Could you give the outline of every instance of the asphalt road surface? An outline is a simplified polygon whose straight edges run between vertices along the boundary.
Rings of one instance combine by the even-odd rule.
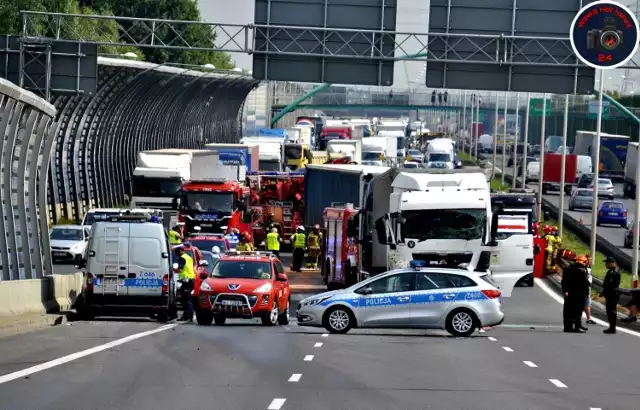
[[[550,409],[637,409],[637,348],[640,334],[605,335],[596,324],[585,334],[564,334],[561,328],[561,305],[546,293],[544,282],[535,287],[515,289],[513,298],[505,299],[505,325],[465,338],[453,338],[440,331],[392,330],[356,330],[346,335],[328,335],[321,329],[302,328],[293,323],[287,326],[264,327],[255,322],[234,320],[222,327],[203,327],[196,324],[171,324],[163,326],[147,320],[103,320],[73,323],[0,340],[0,408],[66,410],[70,408],[112,409],[190,409],[239,410],[272,409],[320,410],[459,409],[489,410]]]
[[[598,236],[605,239],[613,244],[617,246],[631,256],[631,249],[623,248],[624,242],[625,229],[618,226],[603,225],[599,227],[595,227]],[[578,221],[583,217],[585,226],[591,227],[591,210],[586,210],[568,211],[569,201],[569,196],[565,194],[564,207],[565,213]],[[621,202],[628,208],[629,221],[633,220],[633,216],[635,209],[635,201],[623,197],[622,184],[616,184],[616,200]],[[550,200],[557,208],[559,205],[560,195],[556,193],[545,195],[544,198]],[[534,182],[527,186],[537,191],[538,185]],[[512,168],[506,168],[506,174],[511,176],[513,172]],[[498,156],[497,166],[500,167],[502,157]],[[607,200],[601,199],[599,204]]]

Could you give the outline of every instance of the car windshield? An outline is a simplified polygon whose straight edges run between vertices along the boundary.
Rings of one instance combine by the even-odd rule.
[[[604,186],[611,186],[612,184],[611,180],[607,179],[598,179],[598,181],[599,185]]]
[[[281,171],[281,162],[277,160],[259,160],[259,170],[262,171]]]
[[[408,155],[422,155],[422,154],[419,150],[413,149],[409,149],[408,151]]]
[[[602,204],[602,208],[605,209],[623,209],[624,207],[625,206],[621,203],[615,202],[605,202]]]
[[[53,228],[50,235],[50,239],[53,240],[79,241],[83,240],[82,229],[62,228]]]
[[[584,197],[592,197],[593,194],[592,191],[584,190],[581,190],[577,191],[577,196]]]
[[[225,260],[217,262],[213,270],[211,276],[217,278],[226,278],[259,279],[257,280],[271,279],[271,266],[270,262],[247,261],[237,260]]]
[[[363,160],[375,161],[379,161],[382,154],[382,152],[363,152],[362,155]]]
[[[429,155],[429,162],[450,162],[452,157],[448,154],[433,153]]]
[[[224,239],[217,239],[219,238],[213,239],[193,239],[189,238],[188,241],[194,246],[201,250],[205,250],[210,251],[214,246],[218,246],[221,252],[225,252],[227,250],[226,245]]]
[[[164,197],[173,197],[179,190],[182,183],[182,179],[164,178],[152,178],[141,176],[133,176],[133,196]]]
[[[401,234],[403,239],[417,239],[419,242],[431,239],[464,239],[468,240],[477,239],[481,239],[485,230],[486,210],[482,209],[440,209],[436,210],[412,210],[402,211],[401,215],[405,220],[401,227]]]
[[[191,211],[202,212],[216,212],[231,213],[233,210],[233,194],[228,192],[186,192],[183,196],[183,200],[182,205]]]

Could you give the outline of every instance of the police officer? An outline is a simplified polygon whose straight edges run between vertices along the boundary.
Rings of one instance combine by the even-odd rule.
[[[304,258],[306,239],[305,231],[303,226],[298,226],[295,234],[291,238],[293,245],[292,270],[296,272],[301,272],[303,262]]]
[[[169,243],[172,245],[180,245],[182,242],[182,236],[179,231],[180,227],[176,224],[169,232]]]
[[[267,243],[267,250],[273,253],[276,257],[280,258],[280,254],[279,254],[281,238],[279,236],[277,228],[272,228],[270,233],[268,233],[266,237]]]
[[[317,263],[320,252],[320,244],[322,239],[322,235],[320,232],[320,226],[315,224],[313,231],[309,234],[307,239],[308,251],[307,268],[313,269],[317,269]]]
[[[236,248],[237,251],[252,251],[254,250],[253,245],[250,240],[249,233],[245,232],[240,235],[240,240]]]
[[[180,290],[183,306],[184,304],[184,311],[183,315],[178,321],[186,321],[193,322],[193,302],[191,292],[194,288],[195,272],[193,260],[184,250],[184,246],[177,246],[174,251],[177,257],[178,268],[174,270],[178,275],[178,280],[183,283]]]
[[[608,256],[605,261],[604,261],[608,270],[605,276],[603,283],[602,291],[600,295],[606,299],[605,304],[608,323],[609,321],[609,328],[604,330],[603,333],[610,334],[616,334],[617,306],[619,299],[619,288],[621,280],[621,275],[614,259]]]
[[[562,282],[561,283],[564,296],[563,314],[564,320],[564,332],[579,333],[583,333],[588,329],[582,325],[581,320],[585,299],[589,293],[589,285],[587,275],[587,270],[588,260],[584,255],[579,255],[576,259],[568,268],[563,270]]]

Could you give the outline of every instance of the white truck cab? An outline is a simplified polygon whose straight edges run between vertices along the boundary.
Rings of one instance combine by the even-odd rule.
[[[424,162],[426,163],[428,168],[447,169],[454,169],[455,165],[454,163],[455,159],[455,149],[453,144],[450,139],[434,139],[428,143],[425,154]]]
[[[493,212],[490,191],[485,174],[478,172],[470,173],[457,171],[431,170],[435,173],[401,172],[393,179],[392,190],[389,200],[389,213],[376,220],[377,242],[388,246],[387,269],[394,269],[409,266],[410,260],[423,260],[429,265],[457,267],[462,264],[468,264],[478,271],[490,270],[504,297],[510,297],[515,284],[533,269],[521,269],[520,263],[525,264],[525,259],[513,253],[522,246],[519,235],[500,241],[496,240],[499,222],[510,216],[521,216],[522,212],[514,211],[507,214]],[[525,252],[533,254],[532,237],[531,246]]]

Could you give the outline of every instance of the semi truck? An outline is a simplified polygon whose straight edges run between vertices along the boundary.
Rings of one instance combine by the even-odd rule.
[[[243,137],[240,141],[241,144],[245,144],[249,146],[258,146],[258,171],[269,171],[280,172],[284,171],[285,163],[285,148],[284,139],[277,137],[273,138],[267,137]]]
[[[624,179],[624,172],[628,145],[630,140],[629,136],[601,133],[600,146],[600,164],[592,164],[599,167],[601,177],[621,180]],[[575,148],[572,154],[591,156],[593,161],[595,158],[595,150],[592,149],[595,139],[597,133],[590,131],[576,131]]]
[[[364,139],[362,143],[362,161],[366,161],[365,164],[377,166],[392,165],[396,163],[398,158],[397,145],[397,138],[392,136],[380,136],[376,137],[369,137]]]
[[[624,181],[623,192],[625,197],[636,200],[636,172],[638,164],[638,160],[639,142],[629,142],[626,157],[624,172]]]
[[[220,163],[224,165],[245,165],[248,172],[258,171],[259,167],[259,151],[258,146],[254,145],[250,146],[245,144],[233,144],[215,143],[205,144],[205,149],[216,151],[220,154]]]
[[[567,154],[565,160],[565,194],[570,195],[574,187],[582,175],[592,173],[591,157],[583,155]],[[551,154],[549,153],[544,155],[544,168],[542,172],[543,183],[542,190],[545,195],[549,192],[559,192],[560,188],[562,165],[562,154]]]
[[[219,163],[219,152],[211,150],[165,149],[150,151],[143,151],[138,153],[136,167],[133,173],[131,207],[138,208],[149,208],[167,210],[172,210],[172,202],[184,182],[194,178],[202,178],[215,176],[215,168]]]

